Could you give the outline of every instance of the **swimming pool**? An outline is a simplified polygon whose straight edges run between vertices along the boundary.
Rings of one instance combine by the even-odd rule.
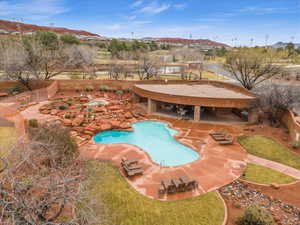
[[[200,154],[188,147],[176,141],[173,136],[177,133],[177,131],[168,127],[169,126],[165,123],[153,121],[144,121],[133,124],[134,132],[118,131],[106,131],[98,134],[94,136],[94,140],[96,143],[113,144],[118,144],[123,143],[132,144],[137,146],[142,149],[149,154],[153,161],[164,166],[177,166],[187,164],[199,159],[200,158]]]

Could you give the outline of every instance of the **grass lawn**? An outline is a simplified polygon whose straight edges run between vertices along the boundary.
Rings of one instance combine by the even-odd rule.
[[[252,164],[248,164],[246,170],[244,174],[241,178],[242,179],[262,184],[270,184],[274,183],[281,184],[287,184],[296,181],[294,178],[279,172],[272,169],[268,168],[258,165]]]
[[[239,143],[247,150],[247,152],[251,154],[256,156],[274,161],[279,163],[284,164],[289,166],[300,170],[300,155],[290,151],[284,146],[271,138],[259,135],[255,135],[251,136],[242,136],[238,138]]]
[[[224,209],[222,201],[216,193],[212,192],[201,196],[186,200],[169,202],[150,199],[136,192],[119,173],[118,169],[114,168],[108,164],[102,163],[98,161],[89,161],[86,165],[88,169],[88,178],[84,186],[85,194],[91,197],[93,202],[88,203],[99,211],[98,215],[104,214],[103,223],[97,224],[114,225],[184,225],[221,225],[224,218]],[[79,208],[82,208],[87,202],[83,203],[78,203]],[[100,207],[103,201],[105,207]]]
[[[0,157],[6,156],[9,150],[16,141],[17,137],[16,131],[14,127],[0,127]]]

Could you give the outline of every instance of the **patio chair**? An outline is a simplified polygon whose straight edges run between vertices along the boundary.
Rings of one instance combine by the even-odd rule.
[[[160,192],[164,194],[165,193],[169,194],[173,194],[177,192],[176,186],[173,184],[172,180],[162,180],[161,183],[161,187],[160,185],[159,192]]]
[[[190,191],[198,188],[198,182],[196,180],[193,180],[189,181],[186,187],[186,191]]]
[[[195,189],[198,188],[198,182],[196,180],[192,180],[186,176],[183,176],[179,178],[182,182],[184,186],[183,191],[190,191]]]

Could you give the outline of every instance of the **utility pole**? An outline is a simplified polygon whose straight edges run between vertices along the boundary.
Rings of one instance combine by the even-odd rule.
[[[265,47],[268,48],[269,37],[268,33],[265,37]]]
[[[254,42],[254,38],[251,38],[250,41],[250,47],[253,47]]]

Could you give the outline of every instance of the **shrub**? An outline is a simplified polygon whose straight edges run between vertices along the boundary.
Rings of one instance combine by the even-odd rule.
[[[300,145],[297,141],[293,141],[291,144],[292,148],[297,149],[299,149]]]
[[[71,115],[69,114],[65,114],[64,117],[66,119],[71,119]]]
[[[237,209],[241,209],[242,207],[239,203],[235,203],[233,206]]]
[[[129,88],[125,88],[124,91],[126,93],[128,93],[132,90]]]
[[[59,110],[66,110],[68,107],[65,105],[61,105],[57,108],[59,108]]]
[[[19,93],[23,91],[25,89],[19,86],[12,86],[14,87],[10,88],[9,92],[12,93]]]
[[[112,93],[113,92],[117,92],[119,90],[116,88],[111,88]]]
[[[239,225],[275,225],[275,223],[271,214],[266,210],[256,205],[252,205],[254,206],[251,206],[245,210],[245,214],[241,217],[238,217],[236,224]]]
[[[117,94],[121,95],[124,94],[123,90],[117,90],[116,93]]]
[[[38,120],[36,119],[32,119],[28,120],[28,126],[31,128],[37,128],[38,126]]]
[[[85,91],[90,92],[94,91],[94,90],[93,86],[86,86],[85,89]]]
[[[80,92],[82,90],[78,87],[76,87],[75,90],[76,92]]]
[[[42,146],[47,146],[47,148],[36,148],[45,152],[41,154],[45,157],[43,160],[45,165],[47,165],[50,167],[64,167],[75,162],[73,161],[79,156],[78,147],[72,138],[69,129],[65,128],[59,124],[55,123],[50,124],[41,124],[38,128],[34,129],[29,129],[29,136],[32,143],[41,143]]]

